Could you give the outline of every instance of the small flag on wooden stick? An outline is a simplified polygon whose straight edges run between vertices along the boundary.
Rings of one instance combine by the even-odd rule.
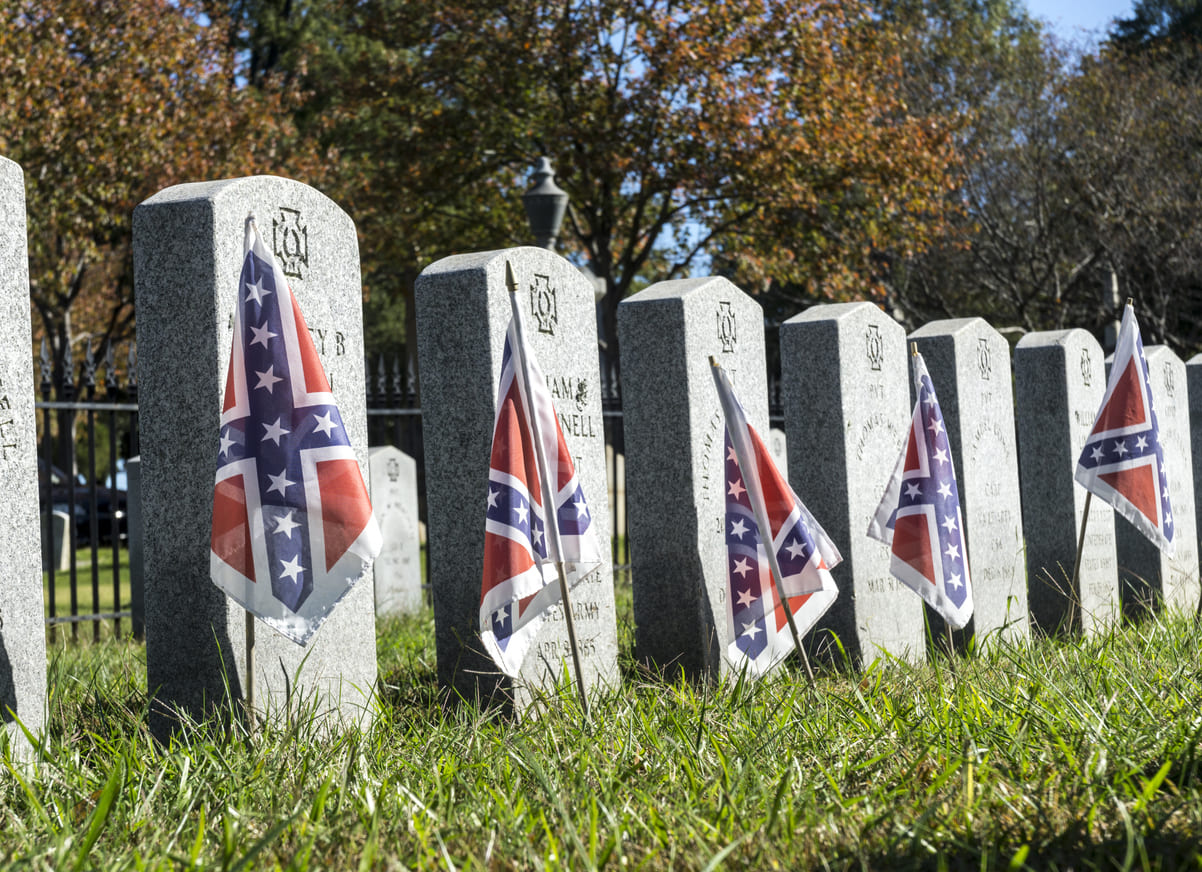
[[[952,628],[963,629],[972,617],[973,601],[959,496],[950,444],[933,384],[921,355],[915,349],[912,355],[913,375],[918,398],[914,407],[908,437],[885,492],[867,531],[869,536],[891,546],[890,572],[922,597]]]
[[[726,419],[725,466],[726,497],[725,538],[727,548],[728,618],[732,641],[726,653],[733,667],[757,676],[766,673],[796,648],[804,655],[800,640],[836,600],[838,590],[828,570],[843,560],[836,547],[778,471],[770,453],[755,429],[750,425],[726,375],[715,358],[711,358],[711,369]]]
[[[1099,496],[1169,556],[1173,555],[1173,520],[1168,481],[1157,413],[1153,399],[1147,363],[1132,303],[1128,300],[1122,319],[1107,386],[1099,409],[1076,468],[1075,479],[1091,493]]]
[[[234,321],[234,336],[221,416],[211,535],[211,577],[215,583],[250,612],[297,644],[306,644],[324,620],[370,567],[383,543],[358,462],[305,321],[280,266],[264,244],[252,220],[248,219]]]

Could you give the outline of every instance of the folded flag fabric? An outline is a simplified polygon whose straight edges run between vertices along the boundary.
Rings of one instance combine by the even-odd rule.
[[[807,632],[835,601],[838,591],[829,570],[843,559],[835,546],[779,472],[769,452],[756,430],[750,425],[724,371],[715,361],[712,370],[726,420],[725,463],[726,498],[725,531],[728,582],[727,617],[731,641],[726,654],[733,669],[757,676],[767,673],[796,648],[780,591],[785,595],[799,635]]]
[[[973,602],[960,503],[951,450],[935,390],[920,353],[912,354],[914,383],[918,395],[907,440],[881,501],[869,526],[867,535],[891,546],[891,573],[916,592],[953,628],[964,628],[972,616]]]
[[[1164,552],[1172,557],[1174,527],[1164,455],[1144,350],[1132,304],[1128,302],[1125,308],[1104,396],[1075,471],[1076,481],[1109,504]]]
[[[234,336],[221,416],[211,535],[211,577],[215,584],[268,625],[299,644],[305,645],[333,609],[370,567],[383,545],[360,467],[299,306],[279,265],[260,237],[253,221],[248,220],[234,322]]]
[[[504,346],[490,463],[486,513],[484,565],[479,616],[482,644],[504,674],[515,678],[549,611],[561,598],[556,563],[562,564],[569,590],[602,562],[593,519],[562,432],[543,373],[522,339],[520,311],[516,303]]]

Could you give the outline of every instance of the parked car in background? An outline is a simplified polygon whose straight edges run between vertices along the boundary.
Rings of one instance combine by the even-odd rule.
[[[69,476],[55,465],[48,465],[40,457],[38,461],[39,493],[43,535],[46,528],[47,498],[49,494],[49,511],[64,513],[73,520],[76,547],[90,545],[92,540],[92,490],[82,475],[77,475],[73,487]],[[127,492],[121,488],[113,488],[98,484],[95,489],[96,499],[96,526],[99,544],[112,544],[115,532],[119,540],[124,541],[127,537],[126,513],[127,507]]]

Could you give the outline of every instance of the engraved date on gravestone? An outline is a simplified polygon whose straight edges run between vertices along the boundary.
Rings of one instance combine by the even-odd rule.
[[[723,353],[734,353],[737,346],[737,336],[735,312],[730,302],[722,301],[719,305],[717,316],[717,332]]]
[[[557,300],[556,289],[550,285],[550,277],[546,275],[535,274],[534,279],[530,286],[530,301],[532,314],[535,319],[538,331],[550,335],[554,335],[557,319]]]
[[[293,278],[302,279],[310,261],[307,247],[307,226],[302,224],[299,210],[279,206],[278,213],[272,217],[272,237],[273,253],[279,262],[285,275]]]

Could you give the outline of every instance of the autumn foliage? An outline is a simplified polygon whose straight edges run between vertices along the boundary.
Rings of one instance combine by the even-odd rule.
[[[221,30],[189,0],[55,0],[0,0],[0,153],[20,163],[25,170],[29,234],[31,296],[35,313],[35,334],[49,337],[59,363],[65,345],[95,337],[98,348],[109,335],[128,335],[133,313],[129,250],[131,213],[137,203],[161,189],[176,183],[294,167],[299,174],[313,163],[311,152],[292,138],[290,117],[298,96],[279,89],[239,88]]]

